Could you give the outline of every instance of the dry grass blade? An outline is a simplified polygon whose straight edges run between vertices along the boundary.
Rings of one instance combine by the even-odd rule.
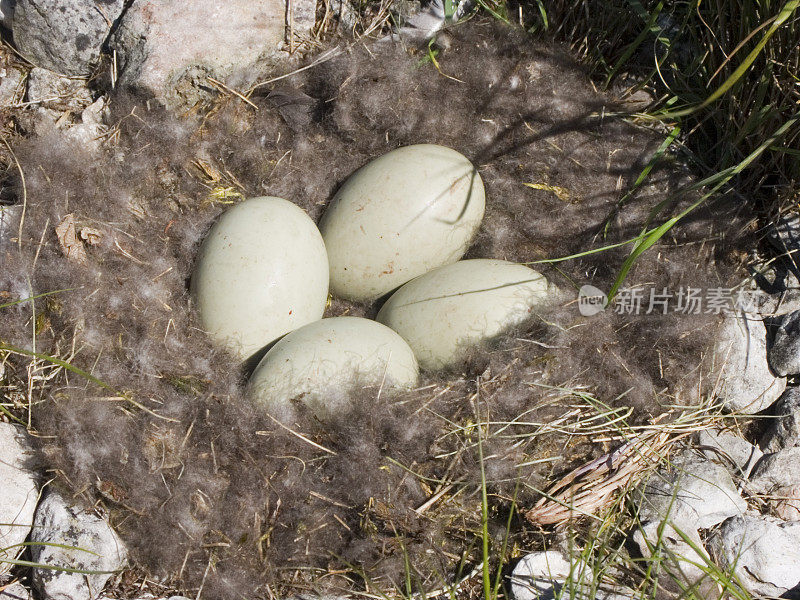
[[[233,95],[237,97],[250,106],[256,110],[258,110],[258,106],[241,93],[218,80],[208,76],[207,80],[215,86],[222,90],[222,91]]]
[[[669,430],[641,435],[624,444],[619,448],[575,469],[547,490],[544,496],[530,509],[524,512],[524,516],[531,522],[538,525],[562,524],[573,519],[592,514],[612,501],[615,492],[627,486],[632,479],[653,468],[666,453],[675,438],[671,438]]]

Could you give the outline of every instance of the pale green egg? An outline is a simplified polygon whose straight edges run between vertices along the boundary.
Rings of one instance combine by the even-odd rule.
[[[335,296],[356,301],[372,301],[431,269],[457,261],[465,253],[480,225],[485,209],[484,187],[480,176],[468,158],[452,149],[430,143],[399,148],[372,161],[353,174],[343,185],[324,214],[320,227],[328,252],[331,271],[331,291]]]
[[[327,302],[329,273],[326,250],[321,235],[311,218],[298,206],[284,199],[273,197],[258,197],[244,201],[225,212],[211,229],[201,246],[191,281],[192,296],[199,312],[202,326],[217,343],[227,348],[241,359],[246,359],[282,335],[321,318]]]
[[[409,343],[423,369],[433,370],[452,366],[461,358],[466,350],[528,319],[541,307],[553,300],[556,291],[541,274],[523,265],[494,259],[472,259],[458,262],[438,268],[407,283],[390,297],[377,315],[377,320],[396,331]]]
[[[380,323],[359,317],[333,317],[314,322],[288,334],[273,346],[259,363],[250,380],[249,391],[254,401],[282,421],[293,421],[299,403],[319,417],[324,417],[347,405],[350,391],[354,388],[369,387],[376,394],[384,390],[415,387],[418,375],[418,365],[412,350],[398,334]]]

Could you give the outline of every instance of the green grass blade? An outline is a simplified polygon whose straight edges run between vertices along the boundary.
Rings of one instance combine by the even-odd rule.
[[[603,230],[604,236],[607,235],[608,229],[612,221],[613,217],[625,204],[639,188],[649,175],[657,162],[661,159],[668,149],[674,142],[680,133],[681,128],[676,125],[670,132],[660,145],[637,178],[632,186],[618,202],[611,216],[607,217]]]
[[[790,154],[790,155],[800,157],[800,150],[791,148],[787,148],[772,146],[770,146],[770,150],[774,152]]]
[[[773,36],[788,20],[800,6],[800,0],[790,0],[785,4],[773,23],[755,47],[735,70],[714,92],[698,105],[677,111],[658,114],[659,119],[671,119],[691,115],[712,104],[727,92],[744,77],[763,50],[766,45]]]
[[[1,405],[0,406],[0,412],[12,420],[19,424],[23,425],[27,425],[27,423],[12,414],[8,409]]]
[[[481,430],[480,413],[480,407],[476,404],[477,444],[478,455],[480,470],[481,508],[481,519],[482,553],[483,564],[482,565],[482,576],[484,596],[484,600],[494,600],[492,593],[492,586],[489,562],[490,557],[489,553],[488,508],[488,495],[482,441],[483,434]]]
[[[542,20],[543,30],[549,30],[549,21],[547,11],[544,5],[543,0],[536,0],[537,7],[539,11],[540,16]]]
[[[495,18],[507,24],[511,24],[510,23],[509,19],[504,15],[500,13],[489,5],[485,0],[478,0],[477,3],[479,6],[488,12]]]
[[[656,21],[663,8],[663,1],[660,1],[650,14],[647,20],[646,25],[632,43],[627,46],[623,53],[608,74],[603,87],[607,88],[610,82],[622,67],[627,63],[630,58],[639,47],[643,43],[650,33],[657,29],[655,26]],[[642,10],[645,9],[639,5]]]
[[[45,297],[63,292],[72,291],[76,288],[67,288],[64,289],[47,292],[33,296],[2,304],[0,304],[0,309],[24,303],[35,300],[40,298]]]
[[[94,570],[78,569],[34,562],[32,561],[17,559],[0,559],[0,563],[5,563],[18,566],[31,567],[31,568],[44,569],[77,574],[112,574],[119,571]]]
[[[736,175],[740,173],[756,160],[766,149],[770,147],[800,120],[800,111],[789,119],[754,151],[740,163],[700,182],[691,185],[687,189],[696,189],[704,184],[715,183],[712,189],[680,213],[653,230],[643,232],[639,237],[634,248],[623,264],[608,294],[608,299],[611,303],[633,265],[640,255],[658,241],[664,235],[679,221],[698,207],[727,183]]]
[[[95,377],[89,373],[65,361],[47,354],[32,351],[6,344],[0,342],[0,350],[3,350],[43,360],[59,366],[92,382],[104,389],[117,393],[112,386]]]

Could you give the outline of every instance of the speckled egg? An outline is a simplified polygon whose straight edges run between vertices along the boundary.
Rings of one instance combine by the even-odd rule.
[[[331,271],[331,292],[337,297],[357,301],[371,301],[436,267],[457,261],[465,253],[481,223],[485,206],[484,188],[480,175],[468,159],[453,149],[431,144],[422,144],[399,148],[372,161],[353,174],[343,185],[324,214],[320,227],[328,252]]]
[[[191,281],[191,292],[199,312],[202,326],[214,340],[244,360],[282,335],[321,318],[327,302],[329,274],[327,256],[323,240],[315,224],[301,208],[286,200],[274,197],[260,197],[247,200],[226,211],[211,229],[201,246]]]
[[[382,389],[413,387],[417,382],[418,366],[412,350],[398,334],[380,323],[359,317],[334,317],[318,321],[291,332],[274,345],[259,363],[250,380],[250,392],[255,402],[265,407],[271,414],[284,421],[293,419],[299,405],[321,417],[326,416],[347,403],[349,392],[355,387],[378,386]]]
[[[431,370],[453,366],[470,347],[495,336],[525,320],[553,298],[556,290],[550,286],[543,275],[523,265],[500,260],[476,259],[462,261],[438,268],[409,282],[392,295],[383,306],[377,316],[377,320],[397,332],[409,343],[422,368]]]

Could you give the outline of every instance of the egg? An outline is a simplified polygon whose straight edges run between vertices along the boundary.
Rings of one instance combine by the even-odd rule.
[[[481,223],[485,207],[484,189],[480,175],[467,158],[452,149],[430,143],[399,148],[375,159],[350,176],[335,195],[319,226],[328,251],[331,271],[331,292],[337,297],[357,301],[370,301],[384,295],[417,276],[439,266],[457,261],[465,253]]]
[[[249,388],[252,399],[282,421],[291,421],[295,415],[295,406],[292,400],[298,400],[319,417],[328,416],[347,404],[347,393],[355,386],[378,386],[382,389],[413,387],[417,382],[418,366],[412,350],[399,335],[387,327],[372,320],[356,317],[333,317],[314,322],[288,334],[273,346],[262,359],[251,377]]]
[[[323,240],[314,222],[301,208],[284,199],[273,197],[257,197],[242,202],[225,212],[212,228],[202,243],[191,280],[191,293],[198,310],[202,326],[216,343],[227,348],[239,358],[245,360],[283,334],[321,318],[327,302],[329,274],[327,256]]]
[[[405,284],[387,300],[377,315],[377,320],[397,332],[409,343],[423,369],[433,370],[453,366],[469,348],[495,336],[527,319],[539,309],[555,298],[556,289],[548,284],[544,276],[524,265],[494,259],[472,259],[458,262],[438,268]]]

